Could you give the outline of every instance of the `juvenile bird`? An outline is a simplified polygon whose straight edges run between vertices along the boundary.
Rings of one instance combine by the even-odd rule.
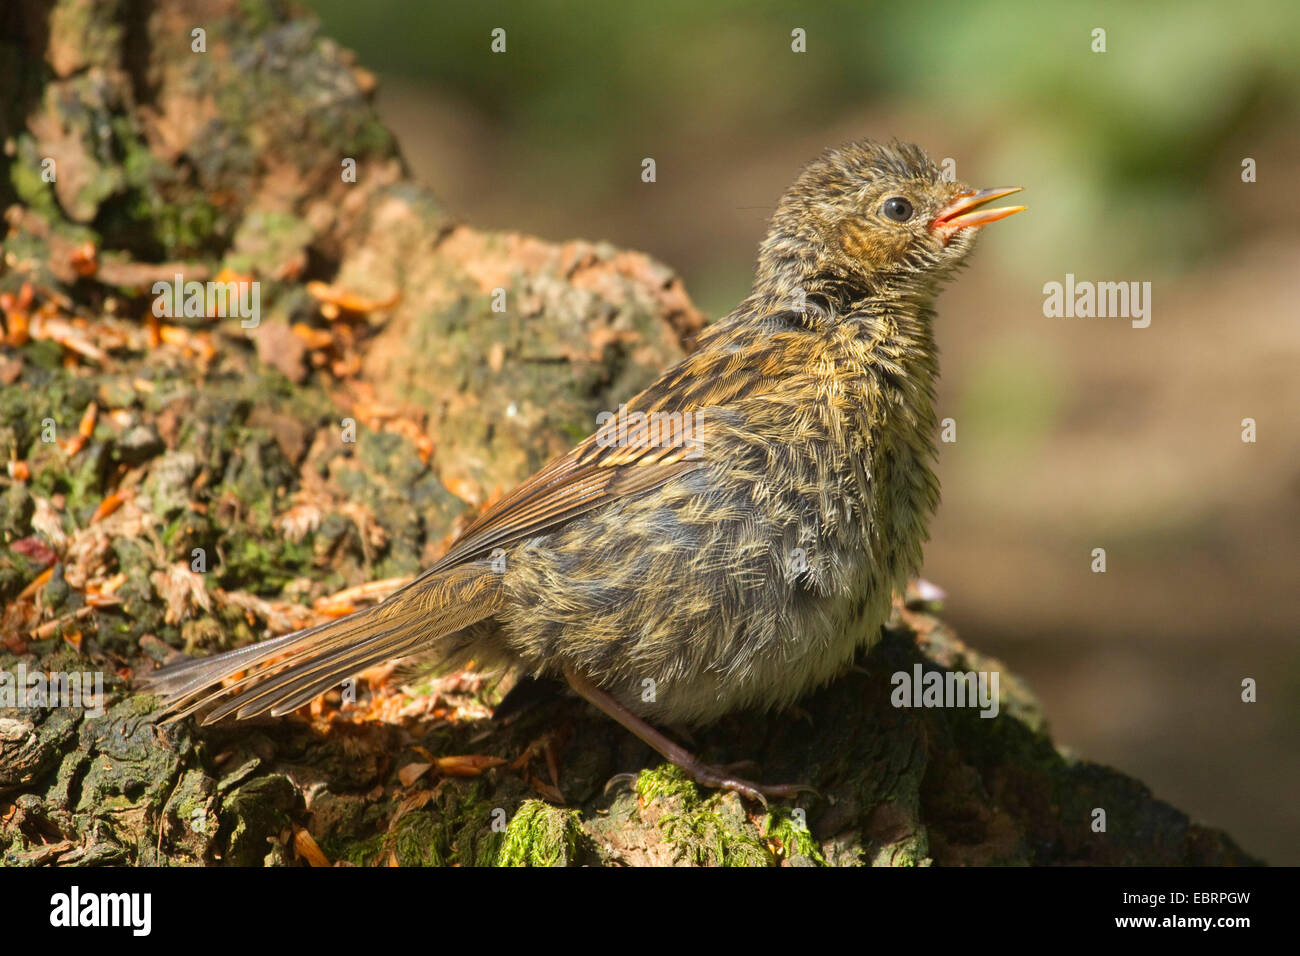
[[[919,570],[929,517],[936,506],[934,388],[937,372],[932,303],[940,285],[970,253],[979,228],[1025,208],[986,206],[1018,189],[975,190],[946,180],[916,145],[863,142],[830,149],[806,167],[780,201],[760,248],[753,290],[734,311],[701,334],[697,350],[635,397],[598,431],[483,513],[434,566],[380,604],[325,624],[208,658],[166,667],[144,679],[178,717],[198,711],[206,724],[226,717],[289,713],[351,675],[389,659],[414,658],[430,669],[450,670],[468,661],[561,680],[705,786],[732,789],[751,799],[793,794],[798,786],[757,784],[699,760],[653,725],[705,725],[736,709],[781,707],[833,677],[878,639],[895,591]]]

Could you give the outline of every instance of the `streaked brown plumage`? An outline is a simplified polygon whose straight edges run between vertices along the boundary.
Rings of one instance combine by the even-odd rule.
[[[1014,190],[975,191],[944,179],[917,146],[863,142],[828,151],[806,168],[780,202],[760,251],[754,289],[735,311],[701,334],[698,350],[626,404],[629,412],[669,414],[662,435],[615,423],[547,466],[479,518],[435,566],[378,606],[303,632],[160,671],[146,679],[178,715],[201,710],[205,720],[287,713],[354,673],[387,659],[416,656],[433,668],[450,668],[469,659],[560,678],[708,786],[727,786],[753,798],[794,789],[759,786],[700,763],[645,722],[704,724],[738,708],[783,706],[841,671],[858,649],[877,640],[894,591],[919,569],[928,519],[936,504],[933,391],[937,370],[931,306],[939,284],[966,258],[979,227],[1020,209],[985,210],[984,203]],[[689,434],[680,415],[694,413]]]

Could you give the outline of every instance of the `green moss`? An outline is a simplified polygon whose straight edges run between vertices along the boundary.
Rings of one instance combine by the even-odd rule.
[[[161,703],[161,699],[150,694],[132,694],[123,701],[124,705],[130,709],[133,713],[139,716],[145,716],[159,709]]]
[[[115,117],[110,124],[115,145],[121,156],[122,192],[106,205],[96,223],[109,244],[117,245],[142,255],[161,258],[181,258],[218,253],[225,243],[230,225],[203,192],[183,183],[177,172],[152,154],[128,117]]]
[[[447,842],[442,821],[433,813],[413,812],[405,815],[398,822],[391,836],[391,848],[401,866],[446,866],[444,851]]]
[[[92,381],[74,375],[62,367],[62,349],[56,343],[46,340],[25,345],[20,353],[26,361],[16,386],[0,389],[0,423],[13,429],[17,446],[31,458],[37,445],[53,446],[41,441],[45,418],[54,419],[57,439],[68,439],[74,434],[87,406],[96,396]]]
[[[719,794],[694,810],[682,813],[665,813],[658,823],[666,839],[678,850],[680,856],[699,866],[732,866],[743,867],[772,866],[776,858],[758,836],[750,823],[739,814],[723,814],[718,812]]]
[[[211,250],[220,219],[217,209],[210,203],[196,196],[185,202],[165,203],[155,210],[153,217],[154,234],[159,243],[172,256],[195,255]]]
[[[675,765],[665,764],[640,772],[636,784],[636,792],[643,802],[661,800],[666,804],[657,824],[666,841],[673,846],[679,859],[699,866],[772,866],[776,859],[744,812],[738,799],[721,791],[703,799],[697,786]]]
[[[540,800],[532,799],[525,802],[510,820],[496,860],[498,866],[563,866],[574,865],[580,849],[587,839],[581,825],[581,815],[578,811],[554,807]]]
[[[775,851],[782,860],[820,866],[828,865],[820,845],[814,838],[801,815],[786,807],[775,807],[768,814],[762,827],[770,846],[774,845]]]
[[[387,844],[387,838],[381,833],[349,844],[341,844],[336,841],[330,841],[322,845],[322,849],[330,860],[344,861],[355,866],[370,866],[377,863]]]
[[[82,525],[88,524],[94,512],[103,501],[107,493],[105,478],[110,464],[107,444],[92,443],[70,460],[67,476],[66,499],[66,512]]]
[[[701,798],[700,793],[695,783],[676,765],[666,763],[654,768],[648,768],[640,771],[635,784],[636,795],[644,802],[649,802],[661,797],[678,799],[684,808],[693,808],[699,805]]]
[[[16,137],[17,158],[9,167],[10,181],[21,202],[52,222],[60,221],[63,217],[53,190],[53,184],[45,181],[42,176],[41,165],[42,160],[33,137],[26,132]]]
[[[312,553],[308,543],[292,541],[251,535],[248,527],[230,529],[222,535],[221,549],[226,559],[217,569],[221,585],[226,588],[246,589],[258,594],[269,595],[278,594],[296,577],[310,567]]]
[[[277,492],[296,483],[297,473],[272,437],[261,428],[236,427],[220,437],[228,454],[221,491],[232,493],[248,508],[257,512],[260,518],[269,519],[275,511]]]

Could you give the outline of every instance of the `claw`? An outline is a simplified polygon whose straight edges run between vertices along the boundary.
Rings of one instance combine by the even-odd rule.
[[[633,787],[638,776],[638,773],[620,773],[613,776],[605,783],[602,792],[607,795],[613,788],[621,784],[626,784],[631,787]]]

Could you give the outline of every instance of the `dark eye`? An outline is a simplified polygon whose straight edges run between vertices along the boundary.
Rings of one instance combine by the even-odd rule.
[[[910,220],[914,214],[913,206],[908,200],[902,197],[891,197],[885,201],[881,209],[882,214],[888,219],[900,223]]]

